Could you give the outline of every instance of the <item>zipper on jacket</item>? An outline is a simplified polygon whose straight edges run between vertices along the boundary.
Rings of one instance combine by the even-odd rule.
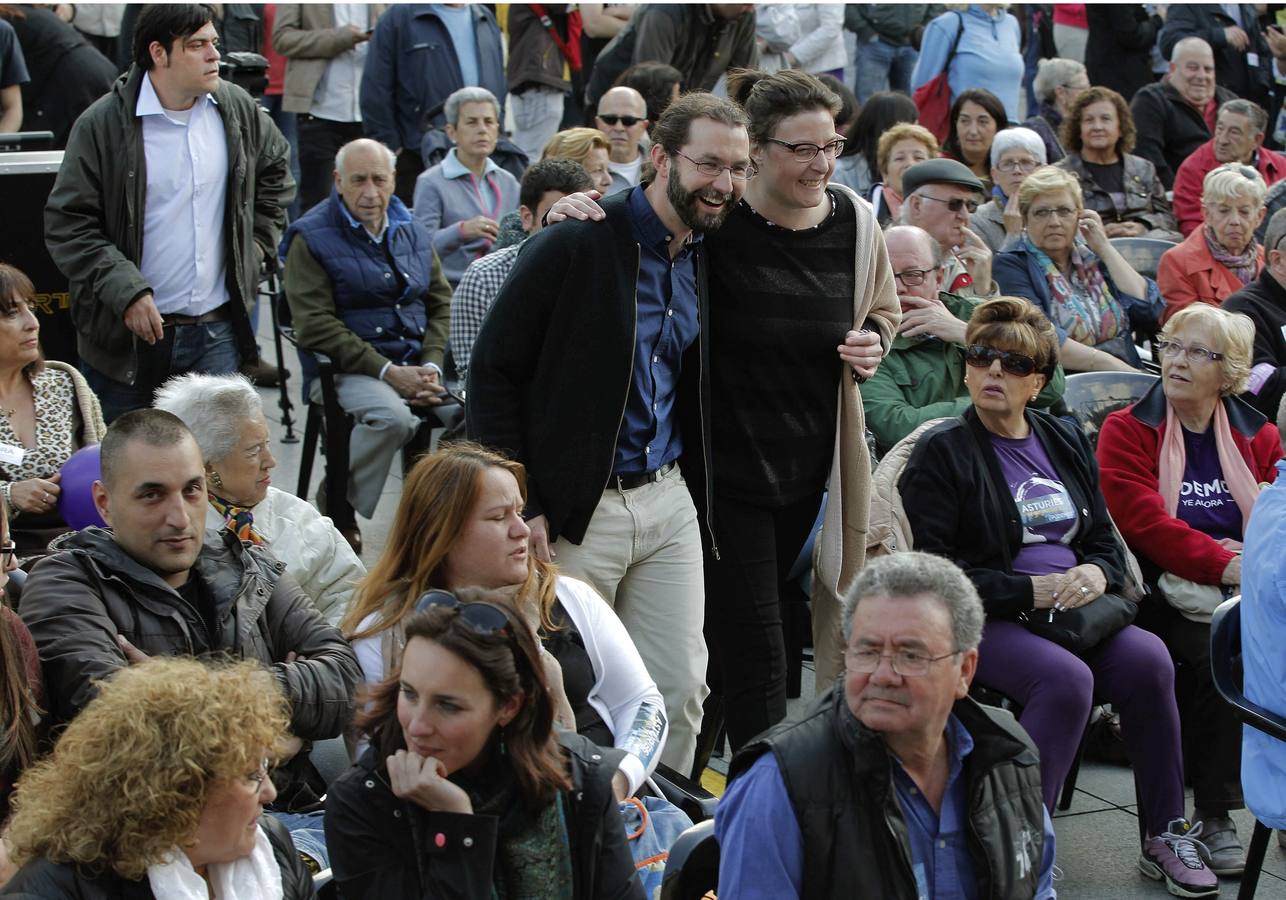
[[[637,340],[637,282],[641,268],[641,247],[636,243],[636,272],[634,283],[633,309],[634,311],[630,358],[630,368],[625,388],[625,393],[617,428],[616,435],[613,440],[609,470],[604,481],[604,492],[610,487],[612,480],[612,469],[614,468],[615,452],[619,443],[620,432],[627,409],[629,392],[632,383]]]
[[[705,355],[702,351],[702,341],[707,335],[708,322],[700,321],[699,315],[698,352],[698,379],[697,386],[699,425],[701,433],[701,453],[705,471],[704,475],[706,500],[705,523],[710,536],[711,554],[716,562],[721,559],[713,526],[713,464],[711,448],[707,441],[704,402]],[[700,292],[701,274],[698,271],[697,285]],[[699,263],[699,258],[694,258],[694,269]],[[709,304],[707,291],[707,315]],[[700,301],[697,307],[700,314]]]

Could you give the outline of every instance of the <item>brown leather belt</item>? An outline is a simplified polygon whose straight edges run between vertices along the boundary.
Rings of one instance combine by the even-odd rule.
[[[216,322],[229,321],[231,317],[229,312],[230,302],[225,304],[211,311],[198,316],[178,314],[167,314],[162,316],[163,327],[186,326],[197,325]]]

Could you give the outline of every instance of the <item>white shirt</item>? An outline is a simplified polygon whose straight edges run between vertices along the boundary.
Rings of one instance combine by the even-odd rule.
[[[359,98],[362,75],[369,42],[363,41],[329,60],[315,91],[310,114],[319,118],[340,122],[362,122]],[[352,25],[365,32],[374,24],[369,21],[369,5],[361,3],[333,3],[334,28],[342,30]]]
[[[642,166],[645,158],[642,148],[631,162],[623,163],[617,163],[609,160],[609,171],[614,175],[618,175],[628,183],[630,187],[638,185]]]
[[[152,287],[155,303],[160,314],[202,315],[221,306],[229,300],[225,284],[225,245],[224,222],[228,168],[226,132],[214,98],[207,94],[198,98],[190,110],[175,111],[163,109],[148,74],[144,74],[135,113],[142,121],[147,180],[143,224],[143,243],[140,270]]]

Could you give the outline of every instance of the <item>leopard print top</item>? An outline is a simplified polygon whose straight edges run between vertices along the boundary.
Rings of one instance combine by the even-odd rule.
[[[27,448],[21,465],[0,464],[0,481],[19,481],[31,478],[48,478],[56,473],[77,448],[77,436],[79,429],[79,413],[72,378],[68,373],[45,368],[32,380],[36,430],[35,448]],[[0,442],[24,447],[7,417],[0,415]]]

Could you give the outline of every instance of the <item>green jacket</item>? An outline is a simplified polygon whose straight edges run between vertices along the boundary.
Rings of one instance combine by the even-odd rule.
[[[909,338],[898,336],[873,377],[861,387],[866,423],[875,436],[878,452],[881,456],[923,422],[936,418],[961,415],[972,403],[964,383],[965,365],[963,346],[928,338]],[[986,298],[969,298],[943,292],[938,296],[957,318],[967,322],[973,311]],[[1033,405],[1047,409],[1063,396],[1065,377],[1060,364]]]

